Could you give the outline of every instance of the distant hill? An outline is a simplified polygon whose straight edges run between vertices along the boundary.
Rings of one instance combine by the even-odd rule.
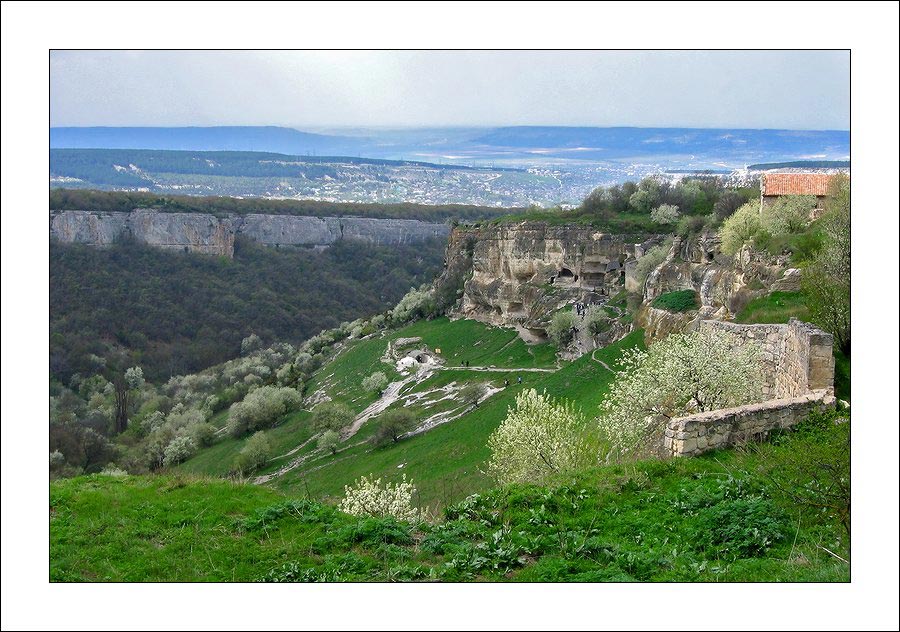
[[[769,163],[760,163],[749,165],[747,169],[756,170],[785,169],[785,168],[798,169],[850,169],[850,161],[809,160],[802,161],[775,162]]]
[[[551,154],[571,157],[620,158],[631,156],[695,154],[717,156],[721,160],[750,155],[788,156],[806,153],[849,154],[849,131],[818,131],[731,129],[596,127],[528,127],[499,127],[475,138],[473,142],[493,147],[552,149]]]
[[[849,131],[833,130],[715,129],[674,128],[519,126],[510,127],[396,130],[368,129],[338,130],[325,134],[307,132],[281,127],[51,127],[51,148],[114,148],[220,151],[260,151],[299,155],[360,156],[386,158],[424,157],[428,160],[471,163],[476,160],[515,160],[527,157],[537,165],[546,157],[604,160],[642,156],[699,155],[726,162],[740,159],[742,163],[798,159],[811,156],[823,159],[843,158],[849,154]]]
[[[325,153],[336,154],[345,153],[354,154],[365,139],[315,134],[284,127],[266,126],[226,126],[220,127],[51,127],[50,132],[50,148],[160,149],[178,150],[227,151],[262,151],[292,154]]]

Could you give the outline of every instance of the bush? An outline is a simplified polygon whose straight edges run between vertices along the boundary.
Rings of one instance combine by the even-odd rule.
[[[636,279],[642,288],[646,281],[650,273],[660,265],[667,257],[671,249],[671,240],[668,240],[663,243],[649,249],[641,258],[637,260],[634,273]]]
[[[327,450],[332,454],[336,453],[340,441],[340,437],[339,433],[333,430],[326,430],[319,438],[317,442],[318,449]]]
[[[378,518],[391,517],[405,521],[418,521],[420,512],[412,506],[412,497],[416,490],[411,481],[407,482],[405,473],[401,481],[395,484],[388,483],[382,484],[382,479],[374,479],[373,475],[360,477],[352,486],[345,486],[345,496],[340,505],[340,509],[349,514],[359,516],[370,516]]]
[[[724,221],[719,231],[722,252],[728,255],[734,255],[757,234],[761,227],[760,210],[760,203],[756,201],[751,201],[742,206]]]
[[[714,215],[720,220],[724,220],[731,216],[745,201],[745,197],[735,191],[725,191],[714,204],[713,209]]]
[[[241,475],[247,475],[264,465],[270,457],[271,449],[268,439],[263,431],[259,431],[252,435],[246,442],[244,446],[234,460],[234,470]]]
[[[588,329],[589,333],[593,336],[598,335],[609,329],[611,323],[611,319],[602,307],[592,305],[587,308],[584,317],[584,322]]]
[[[597,451],[591,448],[587,437],[585,417],[570,404],[556,402],[545,393],[539,395],[535,389],[526,389],[516,397],[515,407],[510,409],[506,417],[488,439],[488,444],[491,454],[488,464],[488,473],[501,484],[522,483],[541,483],[552,475],[574,471],[597,463]]]
[[[387,386],[388,384],[388,379],[384,372],[379,371],[370,375],[363,380],[361,385],[363,390],[380,395]]]
[[[630,453],[648,447],[661,446],[663,419],[750,403],[761,398],[761,347],[755,343],[744,343],[729,332],[703,329],[684,334],[672,334],[650,346],[647,350],[633,349],[626,350],[621,361],[622,367],[601,406],[601,424],[621,454]]]
[[[718,503],[699,512],[695,536],[696,541],[719,554],[726,555],[734,559],[762,555],[775,543],[784,538],[787,528],[784,514],[767,499],[756,496],[745,498],[737,498]]]
[[[559,349],[563,349],[569,345],[574,337],[575,316],[572,310],[558,311],[552,318],[551,322],[547,330],[547,334]]]
[[[700,233],[706,226],[707,218],[695,215],[682,217],[678,223],[677,230],[678,235],[685,239],[689,238]]]
[[[398,442],[400,437],[406,432],[413,428],[416,422],[416,417],[412,412],[404,408],[388,411],[382,414],[379,419],[378,428],[374,436],[374,443],[378,446],[384,446],[389,444]]]
[[[660,294],[652,303],[652,307],[672,312],[679,313],[694,310],[699,307],[695,290],[679,290]]]
[[[659,224],[673,224],[678,221],[680,214],[677,206],[670,204],[663,204],[651,211],[651,220]]]
[[[193,456],[197,450],[196,445],[191,437],[183,435],[177,436],[164,448],[162,465],[168,467],[179,464]]]
[[[210,423],[201,423],[195,424],[189,427],[189,435],[198,447],[207,447],[215,441],[216,429]]]
[[[352,423],[355,417],[351,409],[342,403],[334,402],[323,402],[315,407],[312,412],[312,421],[313,425],[317,430],[324,431],[332,430],[338,431]]]
[[[812,196],[781,196],[772,204],[763,208],[761,220],[763,228],[773,236],[802,232],[809,223],[809,216],[811,211],[816,205],[816,198]]]
[[[243,401],[233,404],[229,410],[228,431],[232,436],[238,437],[246,433],[273,426],[282,416],[299,408],[302,402],[301,396],[295,389],[288,387],[262,386],[247,395]]]
[[[432,290],[429,285],[425,284],[418,289],[412,289],[402,298],[391,312],[391,318],[393,326],[397,326],[422,318],[426,318],[434,316],[436,312],[436,302]]]

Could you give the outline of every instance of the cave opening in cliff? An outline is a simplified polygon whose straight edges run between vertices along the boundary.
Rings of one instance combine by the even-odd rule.
[[[569,268],[563,267],[558,272],[555,277],[551,277],[551,283],[571,283],[576,282],[578,278]]]

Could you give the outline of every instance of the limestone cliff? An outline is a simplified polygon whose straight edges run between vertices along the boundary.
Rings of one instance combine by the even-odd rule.
[[[688,239],[676,237],[665,260],[649,274],[642,289],[643,304],[636,314],[636,323],[645,330],[648,341],[663,337],[669,333],[692,328],[702,319],[730,320],[751,300],[776,290],[790,291],[799,289],[800,270],[788,267],[787,256],[775,257],[746,248],[731,257],[721,252],[718,236],[714,233],[704,233]],[[652,303],[658,296],[667,292],[687,289],[696,291],[700,308],[696,312],[674,313],[652,307]]]
[[[217,216],[199,213],[173,213],[144,209],[138,209],[130,213],[117,212],[109,213],[73,210],[50,212],[50,237],[62,242],[106,246],[119,239],[128,238],[160,248],[233,257],[235,235],[240,234],[268,246],[291,246],[324,247],[343,239],[354,239],[378,245],[397,245],[423,242],[428,239],[445,237],[449,231],[448,225],[414,220],[343,217],[313,217],[257,214]]]
[[[556,226],[540,222],[522,222],[514,224],[499,224],[478,228],[455,229],[449,241],[445,275],[436,283],[436,289],[464,281],[462,297],[456,309],[456,314],[497,325],[517,326],[541,337],[553,313],[561,307],[575,302],[602,303],[622,288],[625,281],[625,264],[639,256],[651,245],[662,240],[660,235],[612,235],[584,226]]]

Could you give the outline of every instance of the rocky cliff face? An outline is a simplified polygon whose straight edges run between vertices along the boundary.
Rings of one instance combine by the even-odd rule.
[[[50,213],[50,237],[62,242],[104,246],[126,237],[160,248],[233,257],[235,234],[241,234],[268,246],[303,246],[324,247],[343,239],[354,239],[378,245],[397,245],[423,242],[428,239],[445,237],[449,231],[448,225],[417,220],[288,216],[255,214],[219,217],[198,213],[171,213],[140,209],[128,213],[103,213],[84,211],[59,211]]]
[[[541,336],[553,313],[562,306],[576,302],[602,303],[622,288],[625,281],[625,265],[663,237],[652,235],[609,235],[588,227],[556,226],[534,222],[524,222],[516,224],[504,224],[475,229],[458,229],[451,235],[447,258],[447,272],[436,285],[440,290],[453,268],[458,278],[460,268],[468,268],[461,302],[458,308],[459,315],[498,325],[517,326]]]
[[[50,212],[50,237],[63,242],[103,246],[109,245],[118,239],[129,238],[164,249],[228,256],[233,256],[234,238],[234,229],[230,221],[221,219],[209,214],[191,213],[162,213],[150,210],[138,209],[130,213],[99,213],[80,211]]]
[[[675,238],[667,259],[649,274],[643,288],[643,303],[636,316],[637,325],[645,329],[648,342],[674,332],[691,328],[703,319],[730,320],[751,300],[774,291],[794,291],[799,289],[800,270],[788,267],[787,257],[774,257],[745,248],[731,258],[720,251],[718,236],[714,233],[706,233],[689,239]],[[694,290],[697,294],[700,306],[697,312],[673,313],[652,307],[653,300],[663,293],[687,289]]]

